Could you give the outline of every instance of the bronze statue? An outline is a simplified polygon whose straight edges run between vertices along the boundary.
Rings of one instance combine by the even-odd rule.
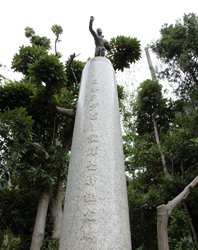
[[[92,24],[94,20],[94,18],[92,15],[90,18],[89,29],[94,38],[96,47],[95,52],[95,56],[105,56],[105,52],[106,50],[110,50],[110,46],[107,40],[105,40],[103,34],[102,36],[102,31],[99,27],[97,30],[97,34],[92,28]]]

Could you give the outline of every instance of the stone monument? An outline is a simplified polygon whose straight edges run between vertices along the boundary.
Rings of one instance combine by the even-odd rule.
[[[83,71],[80,88],[74,130],[66,192],[64,211],[59,250],[131,250],[131,246],[129,220],[127,195],[121,130],[118,101],[117,88],[114,70],[109,60],[104,57],[98,56],[91,59],[86,65]]]

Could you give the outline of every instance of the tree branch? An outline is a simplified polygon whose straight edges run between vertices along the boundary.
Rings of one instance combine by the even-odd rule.
[[[70,66],[68,66],[71,71],[73,76],[75,80],[75,91],[76,89],[78,84],[76,76],[73,70],[72,65],[74,58],[80,55],[81,54],[76,55],[74,52],[71,56],[70,54],[71,61],[70,59],[69,65]]]
[[[152,114],[152,119],[154,127],[155,136],[156,138],[156,142],[160,151],[162,162],[164,171],[164,175],[168,178],[171,179],[171,176],[166,165],[165,155],[164,155],[162,151],[162,147],[160,143],[159,135],[157,125],[157,123],[155,118]]]
[[[184,177],[184,172],[183,165],[183,161],[182,159],[181,165],[182,177],[183,179]]]
[[[145,191],[155,180],[155,178],[156,180],[158,176],[164,172],[163,170],[161,171],[160,171],[154,179],[144,188]]]
[[[170,157],[172,168],[172,178],[174,178],[174,165],[173,160],[171,155]]]
[[[74,109],[68,109],[56,106],[56,108],[55,106],[56,110],[58,113],[64,115],[62,116],[67,116],[74,117],[76,112],[76,110]]]
[[[188,223],[192,234],[193,240],[196,244],[197,242],[197,235],[193,225],[191,216],[189,212],[186,204],[185,201],[183,201],[184,207],[187,215],[189,216],[190,220],[188,220]]]
[[[173,209],[177,206],[180,201],[185,200],[190,192],[191,189],[195,187],[198,183],[198,176],[188,185],[187,185],[183,191],[171,201],[166,205],[166,206],[168,210],[168,214],[170,215]]]
[[[57,58],[57,53],[58,55],[57,50],[57,49],[56,45],[58,41],[59,37],[59,35],[57,35],[55,42],[55,55]]]
[[[171,201],[167,204],[168,205],[163,204],[157,207],[157,231],[158,245],[158,249],[161,250],[167,250],[169,249],[168,240],[167,225],[168,227],[168,219],[170,216],[173,210],[182,200],[186,199],[191,189],[195,187],[198,183],[198,176],[188,185],[187,185],[183,191]]]

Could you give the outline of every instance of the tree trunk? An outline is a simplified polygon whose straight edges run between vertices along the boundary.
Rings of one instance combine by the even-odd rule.
[[[49,202],[50,194],[50,190],[44,189],[41,191],[41,195],[39,201],[36,218],[33,233],[32,240],[30,250],[40,250],[44,236],[44,230],[46,218]]]
[[[192,235],[193,240],[196,244],[197,242],[197,235],[192,222],[192,219],[189,212],[186,204],[185,201],[183,201],[185,210],[187,215],[189,216],[190,220],[188,222]]]
[[[61,236],[60,235],[62,220],[63,213],[62,209],[62,205],[63,187],[63,180],[60,178],[59,177],[55,188],[55,189],[51,198],[50,207],[50,212],[52,216],[53,230],[52,234],[52,238],[56,238]],[[73,125],[71,125],[71,127],[67,134],[65,136],[63,143],[63,148],[67,154],[69,151],[72,139],[73,131]],[[56,141],[56,145],[60,144],[58,143],[60,142]]]
[[[171,177],[168,171],[166,164],[166,162],[164,154],[162,152],[162,147],[160,143],[159,135],[157,125],[157,123],[153,115],[152,118],[154,127],[155,135],[157,144],[160,151],[162,161],[164,173],[165,176],[169,178]]]
[[[56,188],[53,193],[52,198],[51,196],[50,208],[50,212],[52,216],[53,227],[52,238],[55,238],[60,237],[61,225],[63,212],[62,209],[62,205],[63,187],[63,182],[62,180],[58,180]]]
[[[158,250],[167,250],[169,249],[168,240],[167,225],[168,227],[168,219],[169,217],[168,212],[166,208],[166,205],[162,205],[157,208],[157,228],[158,246]]]
[[[164,204],[157,207],[157,230],[158,246],[158,250],[169,250],[168,241],[168,235],[167,231],[168,219],[171,214],[173,210],[182,200],[186,199],[191,189],[195,187],[198,183],[198,176],[187,186],[186,186],[184,190],[176,197],[166,205],[164,205]]]

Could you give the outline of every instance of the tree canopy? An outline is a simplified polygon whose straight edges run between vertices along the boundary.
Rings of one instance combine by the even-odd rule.
[[[122,36],[117,36],[119,37],[113,38],[111,39],[110,44],[111,50],[109,50],[107,54],[107,58],[111,61],[113,66],[115,70],[119,70],[123,71],[125,67],[126,68],[129,68],[131,64],[131,63],[135,63],[136,61],[140,59],[141,56],[140,41],[137,40],[137,38],[126,37]]]
[[[192,13],[190,14],[184,14],[183,20],[179,20],[174,24],[164,24],[160,32],[162,37],[154,42],[152,42],[150,46],[163,63],[163,70],[158,69],[157,73],[159,81],[155,80],[146,80],[140,84],[136,97],[132,96],[130,109],[131,115],[128,113],[124,120],[125,135],[123,137],[126,168],[131,175],[128,179],[128,192],[131,229],[133,249],[197,249],[197,234],[198,230],[197,219],[197,203],[195,202],[197,195],[198,187],[191,187],[191,195],[185,194],[173,211],[167,210],[175,203],[175,199],[186,190],[189,184],[196,180],[197,172],[197,90],[197,38],[198,17]],[[165,208],[169,218],[167,230],[168,235],[166,248],[161,245],[163,238],[157,238],[157,220],[159,220],[158,214],[159,208]],[[176,96],[174,100],[163,98],[162,86],[159,82],[164,78],[175,82],[177,87],[175,91]]]
[[[183,19],[177,20],[175,24],[164,24],[160,30],[161,38],[151,44],[151,48],[162,61],[166,65],[163,71],[159,72],[159,77],[166,78],[170,81],[177,82],[178,84],[177,89],[177,93],[184,97],[188,97],[192,95],[192,88],[197,87],[198,81],[197,82],[198,74],[197,76],[198,68],[197,56],[198,54],[198,17],[193,13],[188,14],[184,14]]]

